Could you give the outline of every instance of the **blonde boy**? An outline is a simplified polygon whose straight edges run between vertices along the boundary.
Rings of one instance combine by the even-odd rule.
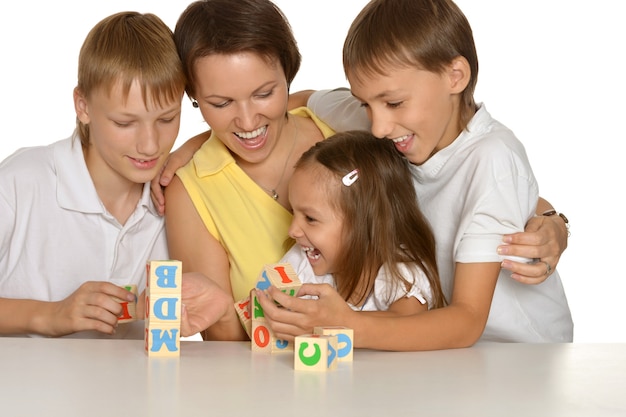
[[[177,137],[185,79],[170,29],[156,15],[122,12],[105,18],[90,31],[80,51],[77,86],[73,93],[78,126],[71,137],[46,146],[20,149],[0,164],[0,289],[0,335],[27,335],[94,337],[108,336],[142,338],[143,323],[118,324],[118,316],[123,312],[119,300],[134,301],[135,295],[121,287],[135,284],[141,293],[145,286],[145,264],[148,259],[168,259],[163,222],[150,200],[149,182],[161,169]]]

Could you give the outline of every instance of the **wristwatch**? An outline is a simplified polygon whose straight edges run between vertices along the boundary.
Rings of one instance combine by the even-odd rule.
[[[553,209],[545,211],[541,214],[544,216],[550,216],[557,215],[562,218],[566,226],[566,228],[568,232],[568,237],[570,234],[569,230],[570,226],[569,221],[567,217],[564,214]]]

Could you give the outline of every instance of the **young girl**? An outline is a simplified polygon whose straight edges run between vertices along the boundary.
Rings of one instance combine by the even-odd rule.
[[[289,262],[304,283],[327,283],[332,285],[355,311],[387,311],[397,314],[412,314],[431,308],[443,307],[444,301],[437,271],[435,241],[429,226],[419,209],[408,163],[390,142],[377,139],[366,131],[352,131],[337,134],[319,143],[303,154],[296,166],[289,185],[289,198],[293,211],[293,219],[288,233],[297,243],[285,256],[281,262]]]
[[[261,298],[262,306],[276,336],[284,340],[308,332],[315,326],[344,325],[355,329],[354,347],[401,350],[417,350],[467,347],[479,340],[518,342],[572,342],[573,326],[567,300],[559,277],[548,262],[543,263],[547,280],[537,286],[525,285],[512,279],[507,271],[502,270],[497,248],[503,235],[520,231],[535,212],[538,195],[538,187],[523,146],[507,128],[491,118],[484,106],[474,103],[473,92],[477,77],[478,62],[471,29],[464,15],[453,2],[446,0],[373,0],[359,14],[350,28],[344,46],[344,66],[353,94],[367,110],[373,134],[390,142],[414,164],[415,184],[420,205],[435,234],[439,269],[443,292],[450,301],[446,307],[414,315],[375,321],[347,311],[339,303],[340,297],[325,288],[303,287],[299,295],[317,295],[319,300],[290,299],[272,288],[267,291],[285,309],[278,309],[270,302]]]

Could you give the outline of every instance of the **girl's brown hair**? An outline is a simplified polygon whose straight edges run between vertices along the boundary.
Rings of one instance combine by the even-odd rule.
[[[144,103],[148,103],[150,98],[157,106],[182,100],[186,82],[181,63],[177,53],[171,29],[159,18],[153,14],[142,14],[135,12],[121,12],[103,19],[88,34],[81,48],[79,56],[77,88],[83,96],[88,98],[93,91],[102,88],[109,92],[117,83],[121,83],[123,93],[127,96],[133,82],[140,81]],[[77,120],[77,128],[83,147],[87,147],[89,143],[89,127]]]
[[[363,131],[341,132],[317,144],[304,153],[296,165],[296,169],[321,165],[318,178],[326,181],[331,204],[344,216],[342,253],[337,257],[343,262],[334,273],[338,291],[346,300],[355,295],[361,298],[358,302],[362,302],[369,292],[357,291],[363,288],[372,290],[378,270],[384,266],[397,284],[406,289],[407,282],[398,270],[397,263],[413,263],[424,271],[431,285],[433,293],[433,304],[431,308],[442,307],[445,303],[438,274],[434,236],[427,221],[419,209],[408,161],[395,148],[392,141],[377,139],[370,133]],[[358,179],[348,187],[342,183],[342,178],[356,169],[358,170]]]
[[[468,84],[461,96],[461,105],[459,116],[461,129],[465,129],[476,110],[474,95],[478,73],[478,60],[471,27],[465,16],[455,3],[449,0],[374,0],[367,4],[352,23],[344,43],[343,52],[343,64],[345,73],[358,78],[360,74],[370,75],[375,74],[385,75],[388,67],[414,67],[436,73],[442,73],[447,65],[460,56],[465,58],[469,63],[471,74]]]

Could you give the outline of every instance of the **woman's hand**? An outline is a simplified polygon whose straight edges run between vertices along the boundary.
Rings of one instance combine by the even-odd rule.
[[[181,336],[186,337],[191,336],[204,330],[211,326],[223,318],[232,306],[232,296],[224,291],[213,281],[200,273],[194,272],[183,273],[181,294],[182,302]]]

